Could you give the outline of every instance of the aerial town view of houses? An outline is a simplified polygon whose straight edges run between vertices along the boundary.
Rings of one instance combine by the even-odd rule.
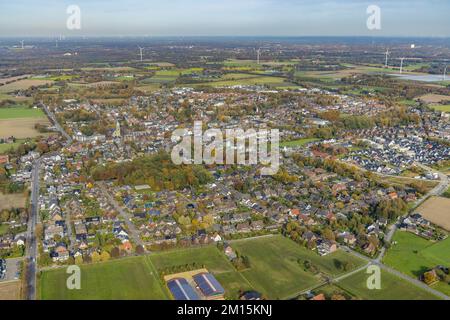
[[[449,300],[450,292],[450,82],[446,72],[450,59],[450,38],[375,38],[366,37],[222,38],[85,37],[80,34],[29,38],[5,37],[0,40],[0,299],[57,300],[103,299],[190,300]],[[182,139],[196,139],[194,123],[201,123],[203,132],[222,132],[228,141],[226,154],[201,141],[200,154],[222,160],[213,162],[191,160],[191,145],[184,149],[182,164],[174,162],[174,152]],[[280,143],[272,137],[256,147],[280,161],[273,175],[263,173],[269,162],[251,161],[251,141],[261,142],[259,134],[262,130],[277,131]],[[67,281],[72,266],[81,272],[80,287],[70,288]],[[380,287],[372,288],[368,280],[370,267],[377,267]],[[221,161],[244,155],[244,163]],[[228,137],[230,128],[244,136]],[[186,134],[178,140],[174,135],[179,129]],[[193,145],[192,156],[199,150]]]

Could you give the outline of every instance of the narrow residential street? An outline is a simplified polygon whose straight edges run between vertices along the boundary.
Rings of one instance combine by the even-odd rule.
[[[126,224],[133,242],[137,245],[141,245],[145,250],[145,248],[144,244],[139,235],[138,231],[134,225],[131,220],[131,217],[117,202],[107,189],[107,187],[104,182],[100,182],[99,185],[102,192],[109,202],[120,215]]]

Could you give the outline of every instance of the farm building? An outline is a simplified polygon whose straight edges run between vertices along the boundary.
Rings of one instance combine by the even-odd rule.
[[[193,276],[193,279],[200,290],[205,297],[209,299],[214,299],[223,298],[224,293],[224,289],[216,279],[211,273],[200,273]]]
[[[173,296],[175,300],[201,300],[195,291],[187,281],[186,279],[182,278],[175,278],[175,279],[168,280],[167,285]]]

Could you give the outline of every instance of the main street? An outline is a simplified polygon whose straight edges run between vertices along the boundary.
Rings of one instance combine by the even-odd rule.
[[[31,201],[30,216],[28,221],[27,238],[28,244],[27,248],[26,271],[26,296],[27,300],[35,300],[36,296],[36,275],[38,246],[35,232],[38,216],[39,194],[39,174],[41,162],[40,158],[33,163],[31,189]]]
[[[46,156],[43,156],[33,162],[31,184],[31,198],[30,215],[28,220],[27,233],[26,271],[26,300],[36,300],[36,278],[37,270],[38,244],[36,236],[36,225],[39,219],[39,193],[40,189],[39,185],[40,177],[40,168],[42,161],[44,161]],[[39,106],[43,108],[45,112],[56,128],[66,140],[65,147],[69,146],[73,142],[72,138],[68,135],[57,121],[57,119],[47,106],[41,103]]]

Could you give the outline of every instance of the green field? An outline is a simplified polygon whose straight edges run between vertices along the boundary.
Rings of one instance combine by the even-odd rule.
[[[15,141],[17,142],[11,143],[4,143],[0,144],[0,154],[4,153],[10,150],[11,148],[15,150],[17,148],[27,140],[25,139],[19,139]]]
[[[152,269],[145,257],[135,257],[114,261],[90,265],[85,265],[81,267],[81,290],[69,290],[66,286],[66,282],[68,275],[65,268],[58,269],[49,271],[45,271],[41,274],[39,291],[41,300],[81,300],[108,299],[142,300],[146,299],[151,300],[159,300],[168,298],[167,293],[160,283],[159,276]]]
[[[238,294],[239,290],[248,290],[252,288],[245,278],[240,273],[236,271],[232,264],[226,259],[225,255],[218,250],[215,246],[209,246],[207,247],[200,247],[166,251],[149,256],[153,264],[158,271],[164,271],[166,268],[176,266],[183,266],[187,264],[191,264],[195,262],[200,268],[203,266],[211,272],[223,286],[226,292],[226,296],[232,298],[238,298]]]
[[[303,146],[308,143],[316,141],[320,140],[319,139],[313,138],[303,138],[305,139],[301,139],[290,141],[282,142],[280,143],[280,147],[296,147]]]
[[[450,105],[433,105],[430,107],[437,111],[447,112],[450,113]]]
[[[275,236],[232,242],[232,247],[242,255],[247,256],[250,262],[250,269],[241,272],[248,280],[256,290],[260,291],[270,299],[284,299],[293,297],[302,291],[319,283],[322,279],[312,273],[304,270],[303,261],[308,260],[323,272],[329,275],[337,275],[344,272],[342,265],[346,262],[350,262],[352,269],[363,264],[362,261],[341,251],[322,257],[312,251],[307,249],[280,235]]]
[[[9,229],[9,225],[5,224],[0,224],[0,236],[2,236],[7,233]]]
[[[263,76],[248,75],[245,77],[241,75],[237,74],[233,74],[233,77],[230,78],[230,75],[226,75],[222,77],[216,81],[206,82],[195,85],[198,86],[210,86],[219,87],[241,85],[261,85],[274,86],[278,86],[285,83],[285,79],[281,77]]]
[[[422,289],[399,278],[385,271],[381,271],[381,290],[373,289],[371,290],[367,288],[367,279],[369,275],[363,270],[338,282],[337,285],[348,292],[350,294],[360,299],[369,300],[427,300],[438,299],[438,298]]]
[[[411,233],[399,231],[394,236],[393,241],[398,242],[392,245],[384,259],[384,263],[412,277],[417,278],[424,272],[438,265],[450,266],[450,238],[436,243],[426,240]],[[440,283],[434,286],[434,288],[450,295],[450,285]]]
[[[45,116],[44,112],[42,110],[25,107],[14,107],[10,108],[0,108],[0,119],[9,119],[28,118],[41,118]]]

